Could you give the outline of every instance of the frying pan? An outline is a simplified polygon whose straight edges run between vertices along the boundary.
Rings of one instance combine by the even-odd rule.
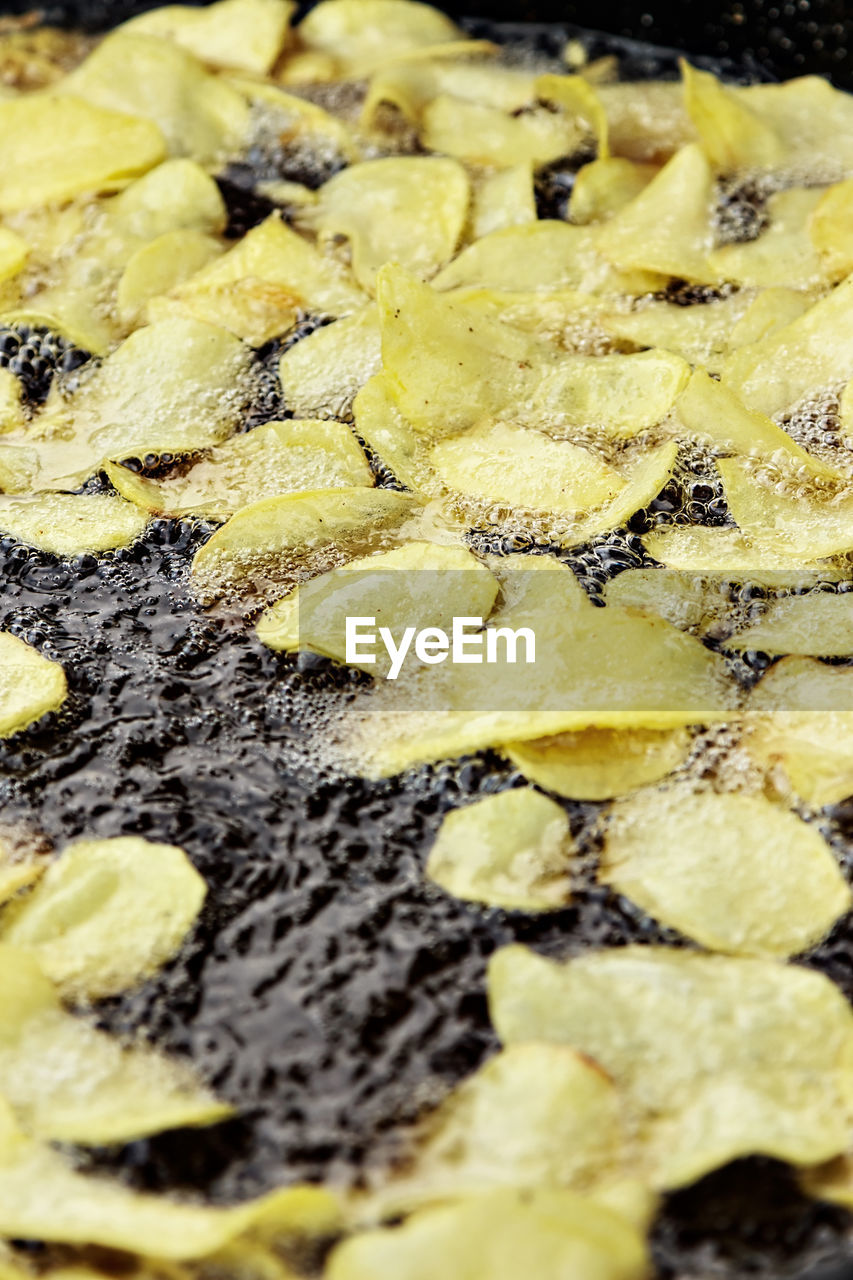
[[[198,1061],[224,1095],[249,1106],[247,1116],[209,1132],[167,1135],[92,1157],[96,1168],[116,1168],[137,1185],[154,1189],[203,1187],[216,1199],[248,1193],[282,1170],[308,1177],[371,1163],[373,1149],[393,1150],[393,1128],[434,1099],[412,1062],[424,1061],[444,1088],[468,1074],[494,1045],[485,1011],[482,977],[485,960],[496,945],[519,940],[550,954],[565,954],[567,936],[575,947],[629,941],[679,941],[607,891],[591,888],[570,911],[536,921],[439,901],[422,883],[423,853],[444,811],[514,780],[496,759],[425,770],[407,785],[303,777],[286,744],[311,729],[311,700],[342,678],[320,660],[287,665],[241,631],[225,631],[201,612],[182,583],[186,564],[204,530],[156,520],[143,541],[104,564],[84,557],[70,566],[0,539],[0,621],[67,662],[70,671],[72,734],[57,748],[53,723],[41,724],[0,749],[0,806],[37,819],[46,835],[62,843],[85,830],[94,835],[142,834],[184,846],[211,884],[211,902],[187,956],[137,993],[102,1005],[102,1023],[119,1032],[147,1028],[159,1042]],[[711,14],[693,0],[649,8],[619,0],[599,0],[594,8],[545,0],[469,0],[440,6],[478,34],[537,41],[554,49],[581,28],[592,56],[616,51],[633,75],[675,74],[676,50],[731,75],[772,79],[813,72],[853,90],[853,17],[842,0],[728,0]],[[853,1243],[847,1214],[802,1199],[788,1170],[769,1160],[740,1161],[670,1199],[656,1232],[655,1253],[665,1279],[853,1280]],[[152,6],[149,0],[45,0],[46,21],[97,31]],[[853,998],[853,926],[843,921],[815,958]],[[839,841],[853,845],[853,813],[842,806],[836,819]],[[13,15],[32,8],[31,0],[0,0],[0,11]],[[579,803],[570,812],[576,831],[594,817]],[[96,634],[109,626],[107,652]],[[276,415],[275,391],[265,416]]]

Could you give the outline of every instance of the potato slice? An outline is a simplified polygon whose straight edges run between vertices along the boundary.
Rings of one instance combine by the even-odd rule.
[[[289,492],[321,488],[371,487],[374,481],[364,454],[346,424],[319,420],[271,422],[237,436],[213,450],[184,475],[161,481],[149,480],[121,466],[106,464],[105,471],[121,495],[146,509],[176,515],[192,514],[223,521],[250,503]]]
[[[49,712],[60,708],[67,695],[67,681],[62,667],[57,663],[44,657],[28,644],[3,630],[0,634],[0,737],[5,738],[27,727]]]
[[[566,546],[578,545],[600,534],[620,527],[633,515],[651,502],[665,486],[673,471],[677,458],[678,448],[676,442],[665,442],[640,455],[631,468],[623,488],[610,502],[586,515],[575,525],[568,528],[560,537],[561,544]]]
[[[728,583],[687,572],[670,571],[652,568],[625,571],[607,583],[605,593],[606,603],[642,610],[660,616],[681,629],[701,633],[706,631],[713,622],[729,611]]]
[[[712,951],[784,959],[817,944],[853,903],[853,896],[830,850],[819,834],[794,814],[783,811],[760,796],[690,792],[685,786],[668,790],[646,791],[618,803],[611,814],[602,855],[600,878],[656,918]]]
[[[386,526],[402,523],[413,511],[413,497],[396,491],[362,488],[344,488],[311,491],[278,496],[250,504],[231,517],[195,555],[192,574],[203,588],[226,588],[240,583],[261,590],[293,575],[296,569],[321,552],[356,551],[366,546]]]
[[[788,324],[760,339],[733,352],[725,364],[723,382],[751,408],[770,417],[795,404],[808,394],[842,382],[853,376],[853,280],[846,280]]]
[[[205,266],[223,251],[219,242],[210,236],[194,230],[174,230],[165,233],[139,248],[130,258],[118,284],[116,299],[120,316],[126,324],[135,324],[144,313],[147,303],[158,295],[167,293]]]
[[[22,846],[20,842],[0,837],[0,906],[4,905],[23,889],[31,887],[43,874],[48,864],[46,859],[35,846],[27,843]]]
[[[701,365],[714,373],[719,369],[730,342],[733,328],[749,307],[749,295],[736,292],[730,296],[700,305],[685,307],[655,299],[630,312],[601,310],[595,318],[607,333],[640,346],[661,348],[680,356],[692,364]]]
[[[468,213],[471,186],[464,168],[450,158],[403,156],[368,161],[345,168],[322,186],[314,220],[321,240],[341,235],[350,240],[354,275],[359,284],[369,293],[374,290],[377,271],[385,262],[395,262],[423,279],[431,275],[451,257],[457,247]]]
[[[454,897],[498,907],[534,912],[563,909],[570,901],[570,870],[574,849],[566,813],[558,804],[532,789],[523,787],[488,796],[444,816],[426,865],[426,876]]]
[[[589,1195],[628,1176],[625,1135],[622,1128],[619,1098],[611,1082],[593,1063],[566,1046],[533,1043],[516,1045],[499,1052],[459,1085],[422,1124],[411,1170],[381,1189],[372,1200],[388,1215],[459,1197],[466,1197],[502,1187],[566,1188]]]
[[[43,970],[66,999],[97,999],[121,993],[149,977],[178,952],[200,912],[206,893],[205,883],[181,849],[132,837],[78,842],[70,846],[49,868],[33,891],[9,907],[0,918],[0,941],[33,952]]]
[[[128,1141],[171,1128],[215,1123],[233,1112],[198,1083],[191,1069],[148,1048],[124,1049],[118,1041],[62,1009],[57,994],[32,954],[4,943],[0,948],[0,1089],[24,1128],[35,1137],[95,1146]]]
[[[451,489],[468,496],[528,509],[574,515],[589,508],[599,506],[615,497],[626,484],[620,475],[588,450],[564,441],[555,441],[541,433],[497,422],[473,428],[462,435],[440,442],[431,451],[431,461],[441,478]]]
[[[306,49],[331,54],[341,71],[357,77],[403,54],[420,49],[458,41],[463,34],[444,14],[428,5],[407,0],[324,0],[308,13],[298,27],[299,38]]]
[[[68,1244],[101,1245],[150,1257],[153,1249],[159,1259],[197,1259],[214,1252],[265,1219],[269,1213],[288,1215],[297,1220],[303,1215],[311,1226],[318,1216],[327,1226],[334,1220],[334,1198],[321,1188],[295,1186],[234,1208],[196,1206],[162,1196],[141,1194],[116,1181],[87,1176],[74,1169],[54,1148],[33,1141],[20,1131],[7,1104],[0,1099],[0,1232],[4,1237],[36,1239]]]
[[[170,155],[189,157],[204,165],[221,161],[227,151],[241,144],[248,131],[249,109],[243,98],[223,81],[207,72],[194,57],[175,44],[147,35],[135,35],[119,29],[102,40],[84,62],[61,81],[61,91],[99,107],[141,118],[134,123],[139,130],[142,121],[152,122],[164,136]],[[109,177],[122,176],[128,172],[127,166]],[[68,194],[92,187],[90,182]]]
[[[634,1113],[645,1169],[653,1186],[669,1189],[684,1186],[732,1159],[757,1152],[805,1166],[831,1158],[847,1147],[848,1062],[853,1040],[853,1014],[840,991],[822,974],[761,959],[700,954],[677,949],[643,946],[607,949],[557,964],[516,945],[500,950],[490,962],[489,984],[492,1018],[504,1045],[534,1040],[569,1045],[594,1059],[608,1074]]]
[[[799,555],[803,564],[853,549],[853,494],[846,492],[833,496],[818,497],[761,481],[754,473],[747,459],[731,458],[718,461],[731,514],[746,537],[770,551],[794,560]]]
[[[101,190],[117,180],[136,176],[155,166],[165,156],[165,143],[160,129],[150,121],[69,96],[31,95],[0,101],[0,212],[7,212],[71,198],[83,192]]]
[[[378,678],[388,675],[392,662],[381,644],[362,661],[347,658],[346,618],[373,618],[377,628],[387,627],[398,644],[405,630],[413,626],[416,633],[427,627],[451,630],[454,616],[488,617],[498,592],[498,579],[466,548],[412,541],[386,552],[359,558],[303,584],[264,612],[256,627],[261,642],[276,650],[290,652],[307,649],[363,669]]]
[[[706,574],[710,573],[728,575],[734,580],[747,578],[754,580],[755,575],[781,573],[790,582],[790,572],[797,567],[809,571],[809,562],[793,548],[787,554],[760,543],[750,543],[738,529],[725,527],[667,526],[643,535],[643,543],[649,555],[671,569]]]
[[[815,184],[838,180],[847,176],[853,167],[853,148],[848,141],[853,123],[853,107],[849,95],[836,89],[820,76],[803,76],[778,84],[756,84],[733,91],[742,103],[780,138],[784,148],[780,171],[792,175],[797,182]]]
[[[389,392],[384,377],[378,374],[370,378],[358,393],[353,404],[355,428],[360,438],[391,471],[398,482],[413,491],[429,492],[433,478],[422,437],[413,432],[400,413]]]
[[[510,115],[497,108],[440,93],[425,106],[422,118],[421,141],[427,150],[454,157],[469,164],[505,169],[527,161],[536,166],[544,165],[573,153],[584,136],[584,129],[575,121],[541,107],[535,107],[518,115]]]
[[[159,37],[178,44],[204,62],[223,67],[236,67],[262,76],[270,72],[281,51],[295,5],[291,0],[220,0],[202,9],[184,5],[169,5],[143,13],[124,24],[122,29],[131,33]]]
[[[712,211],[713,207],[713,177],[709,164],[699,147],[691,144],[681,149],[637,196],[602,228],[598,242],[601,252],[615,265],[623,270],[638,269],[701,282],[709,282],[718,278],[708,259],[713,243]]]
[[[416,429],[432,435],[449,435],[486,418],[510,417],[518,424],[534,425],[564,421],[596,425],[613,434],[628,435],[663,420],[689,377],[686,364],[677,357],[657,350],[633,356],[584,357],[564,354],[497,321],[472,314],[397,268],[386,266],[379,275],[378,296],[384,378],[405,419]]]
[[[557,106],[571,117],[579,117],[593,134],[596,142],[598,158],[606,160],[610,157],[607,115],[601,99],[594,86],[582,75],[566,75],[544,74],[537,78],[535,87],[536,97],[540,100]]]
[[[730,347],[734,349],[760,340],[776,332],[803,314],[815,300],[815,294],[805,291],[779,287],[770,287],[759,291],[748,304],[740,319],[735,323],[730,333]]]
[[[781,139],[771,125],[754,113],[747,104],[747,98],[722,84],[713,74],[695,69],[684,59],[680,59],[686,110],[699,135],[703,150],[712,166],[721,173],[771,168],[782,161],[785,149]]]
[[[581,167],[576,176],[572,189],[568,209],[572,224],[583,225],[605,221],[618,213],[644,191],[659,171],[657,166],[637,163],[624,157],[600,158]]]
[[[529,782],[565,797],[581,800],[603,800],[660,780],[684,761],[690,748],[690,736],[685,730],[614,730],[591,728],[504,746],[502,752]]]
[[[537,1280],[561,1280],[572,1275],[597,1280],[642,1280],[648,1273],[648,1259],[641,1235],[615,1212],[567,1191],[536,1190],[532,1192],[497,1191],[418,1212],[401,1226],[359,1233],[339,1246],[332,1252],[327,1271],[328,1280],[432,1280],[438,1274],[450,1280],[469,1280],[488,1275],[491,1280],[514,1280],[521,1275],[537,1276]]]
[[[853,597],[847,594],[809,594],[770,600],[761,616],[725,642],[727,648],[757,650],[773,654],[793,654],[803,656],[828,657],[853,655]]]
[[[492,232],[535,222],[537,218],[534,195],[532,165],[525,162],[484,176],[474,191],[471,218],[471,235],[474,240],[478,240]]]
[[[696,131],[685,109],[682,85],[672,82],[646,81],[598,84],[597,90],[607,113],[609,143],[613,155],[644,163],[663,164],[684,145],[696,142]]]
[[[311,333],[284,352],[279,362],[279,375],[285,402],[289,411],[298,417],[332,418],[348,416],[352,410],[354,398],[359,390],[381,367],[382,359],[379,315],[375,305],[370,305]]]
[[[0,530],[26,544],[56,555],[66,557],[84,553],[105,551],[128,545],[141,535],[148,521],[148,515],[122,498],[104,494],[77,494],[45,493],[19,496],[0,496]]]
[[[377,116],[383,104],[393,105],[413,126],[418,124],[425,106],[440,94],[509,112],[517,111],[535,103],[535,76],[523,69],[494,63],[483,58],[497,53],[497,47],[485,41],[470,40],[414,51],[398,58],[372,75],[360,118],[362,126],[369,129],[378,123]]]
[[[783,286],[804,289],[815,288],[830,282],[820,252],[814,247],[810,231],[810,220],[822,201],[825,188],[805,188],[795,187],[771,195],[767,202],[768,225],[754,241],[726,245],[716,249],[708,257],[716,277],[746,286],[766,287]]]
[[[811,215],[808,228],[812,245],[820,257],[825,271],[832,280],[841,280],[853,270],[853,234],[851,230],[851,216],[853,212],[853,179],[847,179],[828,188],[819,188],[820,198]]]

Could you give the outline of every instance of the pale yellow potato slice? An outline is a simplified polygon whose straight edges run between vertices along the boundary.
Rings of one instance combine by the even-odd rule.
[[[732,353],[725,365],[723,380],[751,409],[772,416],[794,405],[808,394],[845,381],[853,375],[853,280],[846,280],[791,322],[755,342],[741,347]]]
[[[425,105],[440,94],[510,112],[532,105],[535,95],[535,76],[523,69],[494,63],[490,60],[497,51],[496,46],[486,41],[469,40],[420,50],[398,58],[372,75],[360,118],[361,125],[368,129],[382,123],[379,113],[384,103],[394,107],[412,124],[418,125]]]
[[[164,158],[166,148],[161,130],[149,120],[74,97],[35,94],[6,100],[0,103],[0,212],[7,212],[71,198],[83,192],[101,190],[118,180],[134,177],[153,167]]]
[[[281,51],[295,7],[291,0],[220,0],[203,8],[181,5],[168,5],[139,15],[123,25],[123,30],[162,38],[180,45],[202,61],[219,66],[237,68],[260,75],[269,74]]]
[[[5,227],[0,227],[0,283],[8,281],[19,273],[26,261],[30,251],[27,243],[20,235]]]
[[[0,1018],[0,1093],[11,1106],[25,1131],[38,1138],[95,1145],[129,1141],[171,1128],[215,1123],[233,1113],[231,1107],[217,1101],[187,1066],[148,1048],[124,1049],[119,1041],[62,1009],[57,992],[32,954],[4,943],[0,946],[2,1007]]]
[[[500,422],[473,428],[461,435],[438,443],[430,452],[431,461],[442,480],[453,490],[464,495],[523,508],[572,515],[599,506],[615,497],[626,485],[621,476],[588,450],[564,441],[556,441],[542,433]]]
[[[180,849],[131,836],[107,840],[75,842],[52,863],[33,892],[9,906],[0,918],[0,941],[34,953],[42,969],[66,999],[97,999],[129,989],[150,976],[177,953],[197,918],[206,895],[206,884]]]
[[[810,220],[820,205],[825,189],[795,187],[774,194],[766,201],[769,224],[756,239],[745,243],[728,244],[714,250],[708,257],[716,277],[745,286],[765,287],[782,286],[803,289],[816,288],[831,282],[823,259],[815,247],[810,232]]]
[[[320,488],[372,486],[373,478],[364,455],[350,429],[345,424],[320,420],[269,422],[216,447],[185,474],[161,481],[151,480],[118,465],[107,463],[103,469],[123,497],[149,511],[179,515],[192,514],[223,521],[250,503],[288,492]]]
[[[492,232],[535,222],[537,217],[534,195],[532,167],[530,163],[524,162],[512,167],[490,173],[482,179],[473,191],[471,217],[471,235],[473,240],[478,240]]]
[[[279,362],[279,375],[285,402],[289,411],[297,417],[333,418],[347,416],[352,409],[354,398],[361,387],[380,370],[382,362],[381,341],[378,310],[370,304],[311,333],[283,353]]]
[[[235,75],[226,76],[227,83],[251,105],[267,129],[274,129],[284,140],[301,143],[314,149],[329,160],[340,159],[351,163],[361,159],[361,151],[346,123],[318,105],[296,94],[290,93],[270,81]],[[275,184],[273,199],[284,197],[281,203],[313,204],[317,194],[297,184],[289,183],[283,188]]]
[[[584,730],[504,746],[501,751],[529,781],[545,789],[566,797],[581,800],[601,800],[626,793],[661,779],[683,762],[689,752],[691,738],[685,730],[614,730],[590,728]]]
[[[376,374],[365,383],[353,402],[353,413],[356,431],[362,440],[391,471],[398,482],[413,491],[430,492],[432,476],[423,439],[411,429],[402,416],[388,390],[386,381],[381,374]]]
[[[844,491],[836,495],[819,496],[763,481],[755,475],[751,464],[747,459],[729,458],[718,462],[730,511],[743,534],[750,540],[772,552],[794,560],[800,555],[803,565],[849,550],[853,545],[853,494]]]
[[[783,160],[785,148],[781,139],[772,126],[751,110],[744,95],[724,85],[713,74],[693,68],[684,58],[680,62],[683,81],[685,108],[699,136],[701,145],[709,161],[718,172],[729,173],[745,170],[750,171],[772,168]]]
[[[719,369],[731,338],[732,330],[749,305],[749,294],[739,293],[700,305],[685,307],[659,300],[650,300],[632,312],[601,310],[595,318],[607,333],[640,346],[662,348],[680,356],[692,364],[701,365],[713,372]]]
[[[809,229],[812,244],[820,257],[825,270],[833,280],[841,280],[853,270],[853,232],[850,227],[853,214],[853,179],[847,179],[828,188],[821,188],[821,197],[810,218]]]
[[[641,1235],[616,1212],[566,1190],[537,1190],[524,1193],[502,1190],[464,1199],[457,1203],[421,1210],[400,1226],[358,1233],[335,1248],[328,1263],[327,1280],[433,1280],[438,1274],[450,1280],[518,1280],[519,1276],[536,1276],[538,1280],[564,1280],[575,1276],[590,1280],[643,1280],[648,1274],[648,1257]]]
[[[426,4],[397,0],[324,0],[308,13],[298,27],[299,39],[307,49],[330,54],[341,70],[361,76],[373,68],[409,52],[445,43],[456,43],[463,34],[444,14]]]
[[[7,431],[19,429],[25,425],[26,420],[22,403],[22,384],[19,378],[7,368],[0,369],[0,435]]]
[[[84,553],[106,551],[127,545],[140,536],[148,522],[148,515],[136,506],[116,496],[104,494],[78,494],[44,493],[32,495],[12,496],[0,495],[0,530],[27,544],[59,556],[72,556]]]
[[[190,157],[202,164],[213,164],[223,159],[227,151],[241,144],[249,128],[249,108],[239,93],[209,72],[188,52],[164,39],[117,30],[103,39],[81,65],[62,80],[61,91],[101,108],[135,117],[137,129],[144,121],[153,123],[165,139],[170,155]],[[109,175],[114,178],[128,173],[127,167]],[[74,191],[85,190],[86,186],[75,186]]]
[[[814,185],[847,177],[853,167],[853,147],[849,140],[853,117],[853,105],[848,94],[835,89],[826,79],[818,76],[803,76],[778,84],[757,84],[733,90],[737,98],[781,139],[784,149],[780,164],[775,165],[778,172],[791,174],[796,182]]]
[[[807,291],[780,287],[770,287],[759,291],[731,330],[729,337],[731,350],[760,340],[776,332],[804,313],[815,300],[815,294]]]
[[[580,225],[605,221],[619,212],[643,191],[659,171],[658,166],[638,163],[622,157],[607,156],[585,164],[577,173],[569,201],[569,214],[573,223]]]
[[[754,543],[746,539],[739,529],[726,527],[668,526],[643,534],[643,543],[649,555],[671,569],[704,574],[730,575],[733,580],[748,578],[755,581],[755,575],[775,585],[793,585],[799,575],[794,571],[801,569],[813,579],[817,571],[829,572],[793,549],[785,553],[761,543]]]
[[[233,1208],[198,1206],[159,1195],[141,1194],[116,1181],[81,1174],[53,1148],[33,1141],[20,1130],[7,1103],[0,1099],[0,1232],[4,1237],[34,1239],[89,1246],[93,1244],[162,1259],[197,1259],[212,1253],[257,1225],[262,1233],[278,1217],[288,1226],[304,1217],[310,1230],[322,1223],[316,1235],[332,1234],[341,1227],[334,1196],[321,1188],[294,1186]],[[290,1236],[301,1234],[290,1226]]]
[[[558,537],[563,546],[578,545],[601,533],[620,527],[636,512],[646,506],[659,494],[672,474],[677,457],[678,447],[675,442],[665,442],[641,453],[633,463],[626,477],[626,484],[611,501],[585,516]]]
[[[126,323],[131,324],[138,320],[151,299],[170,291],[222,253],[222,246],[213,237],[191,229],[169,231],[140,247],[130,258],[118,284],[116,300],[120,315]]]
[[[501,1187],[566,1188],[590,1195],[628,1176],[627,1147],[618,1095],[606,1075],[587,1059],[565,1046],[530,1042],[502,1050],[454,1089],[440,1106],[422,1122],[410,1169],[379,1190],[370,1200],[387,1215],[458,1197],[466,1197]]]
[[[350,241],[354,276],[367,292],[373,292],[378,269],[387,262],[394,262],[422,278],[428,278],[454,254],[467,218],[470,199],[470,183],[462,164],[445,157],[401,156],[368,161],[345,168],[322,186],[312,218],[321,242],[343,235]]]
[[[828,657],[853,655],[853,595],[810,593],[770,600],[760,617],[726,640],[726,648],[757,650],[773,654],[791,654],[803,656]]]
[[[602,228],[598,242],[601,252],[620,269],[638,269],[701,282],[715,281],[718,277],[707,258],[713,246],[713,175],[707,160],[698,146],[690,145],[681,149],[634,199],[626,205]]]
[[[697,140],[696,131],[685,109],[682,85],[673,82],[649,81],[598,84],[597,90],[607,112],[609,145],[613,155],[644,163],[663,164],[680,148]]]
[[[566,813],[558,804],[531,788],[514,789],[480,799],[445,816],[434,841],[426,866],[426,876],[452,896],[488,905],[531,912],[559,910],[568,905],[571,896],[570,879],[572,857],[575,852]]]
[[[0,737],[8,737],[38,720],[49,711],[57,710],[63,703],[67,695],[67,681],[61,665],[44,657],[37,650],[5,631],[0,633]]]
[[[355,559],[300,586],[265,611],[256,626],[261,642],[278,651],[292,652],[305,648],[357,667],[379,678],[389,675],[390,657],[380,642],[363,661],[347,657],[346,617],[374,618],[375,630],[387,626],[398,644],[406,629],[440,628],[450,633],[455,616],[487,617],[500,589],[497,578],[464,547],[444,546],[414,540],[389,551]]]
[[[151,241],[171,231],[189,230],[215,235],[224,231],[227,221],[227,213],[223,199],[213,178],[196,162],[181,158],[166,160],[109,200],[106,206],[108,234],[120,233],[121,239]]]
[[[601,99],[594,85],[583,75],[558,75],[549,73],[537,77],[535,91],[537,99],[557,106],[570,116],[583,120],[594,137],[599,159],[609,159],[609,139],[607,115]]]
[[[516,945],[500,950],[490,962],[489,985],[492,1018],[504,1045],[536,1040],[569,1045],[593,1058],[609,1075],[634,1116],[641,1160],[651,1184],[664,1190],[686,1185],[734,1158],[759,1153],[805,1166],[829,1159],[846,1149],[848,1137],[849,1057],[853,1043],[853,1015],[842,993],[822,974],[761,959],[703,954],[671,948],[631,946],[582,955],[564,964],[554,963]]]
[[[729,583],[713,577],[709,580],[702,575],[689,571],[669,571],[657,568],[624,571],[605,585],[606,603],[643,610],[664,618],[681,629],[696,632],[706,632],[713,622],[725,615],[731,608],[728,597]]]
[[[497,108],[440,93],[423,108],[421,140],[425,149],[454,157],[469,164],[504,168],[527,162],[540,166],[571,154],[583,138],[585,131],[576,121],[537,106],[520,115],[510,115]]]
[[[610,816],[600,863],[600,879],[636,903],[651,916],[711,950],[730,954],[783,959],[816,945],[851,906],[853,898],[836,861],[822,837],[796,815],[780,809],[762,796],[692,792],[684,786],[642,792],[617,804]]]

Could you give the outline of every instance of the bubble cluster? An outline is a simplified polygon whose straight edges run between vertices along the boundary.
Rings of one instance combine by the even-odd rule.
[[[58,373],[70,374],[91,358],[90,353],[77,346],[70,340],[44,327],[21,323],[0,326],[0,368],[8,368],[21,382],[23,398],[30,404],[39,405],[45,401],[54,378]]]

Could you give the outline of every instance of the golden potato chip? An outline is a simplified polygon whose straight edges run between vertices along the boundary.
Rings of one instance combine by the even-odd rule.
[[[483,798],[445,815],[427,860],[426,876],[452,896],[489,905],[532,912],[558,910],[569,904],[571,894],[570,877],[572,856],[575,852],[566,813],[558,804],[532,789],[522,787]]]
[[[701,282],[709,282],[718,278],[707,259],[713,244],[712,212],[713,208],[713,176],[708,162],[697,145],[689,145],[682,148],[632,201],[624,206],[600,231],[598,242],[601,252],[615,265],[623,270],[638,269]]]
[[[501,1190],[464,1199],[458,1203],[421,1210],[400,1226],[359,1233],[334,1249],[328,1265],[327,1280],[432,1280],[438,1273],[450,1280],[468,1280],[487,1275],[493,1280],[514,1280],[521,1275],[537,1276],[538,1280],[560,1280],[571,1275],[597,1280],[642,1280],[648,1273],[648,1259],[641,1235],[617,1213],[566,1190],[536,1190],[528,1193]]]
[[[505,1045],[534,1040],[570,1045],[600,1064],[635,1114],[641,1157],[652,1184],[660,1188],[682,1187],[732,1159],[757,1152],[805,1166],[828,1159],[846,1149],[848,1126],[845,1103],[853,1014],[841,992],[823,974],[762,959],[703,954],[672,948],[630,946],[585,954],[560,965],[516,945],[499,950],[490,963],[489,984],[492,1019]]]
[[[494,231],[527,224],[536,221],[536,209],[534,196],[532,166],[528,163],[522,163],[506,169],[499,170],[483,178],[473,192],[471,220],[471,236],[476,240]]]
[[[799,556],[804,564],[853,548],[853,496],[847,491],[837,495],[815,496],[763,481],[755,475],[748,460],[739,458],[720,459],[717,465],[723,480],[728,504],[733,517],[746,538],[770,552],[795,560]]]
[[[386,552],[361,557],[305,583],[262,613],[256,631],[263,643],[278,651],[292,652],[305,648],[359,668],[377,677],[396,678],[394,664],[381,647],[360,659],[349,658],[347,640],[347,618],[373,618],[376,627],[387,627],[396,638],[408,629],[451,628],[455,616],[471,615],[482,618],[489,614],[498,592],[498,581],[467,548],[412,541]]]
[[[823,259],[813,244],[810,232],[810,220],[820,203],[825,189],[795,187],[771,195],[767,202],[768,225],[756,239],[743,243],[728,244],[713,250],[708,257],[715,277],[743,285],[760,287],[785,286],[804,289],[816,287],[829,282]]]
[[[449,1094],[445,1101],[422,1122],[410,1168],[379,1191],[374,1198],[386,1214],[504,1187],[565,1188],[586,1194],[626,1176],[626,1147],[618,1096],[610,1080],[590,1060],[561,1045],[534,1043],[514,1045],[497,1053]]]
[[[324,548],[345,549],[355,552],[365,547],[383,526],[403,522],[413,511],[413,496],[389,490],[362,488],[339,488],[308,491],[267,498],[243,508],[230,518],[195,555],[192,568],[196,579],[204,584],[243,582],[261,590],[264,583],[285,576]]]
[[[456,42],[463,34],[444,14],[428,5],[407,0],[324,0],[308,13],[298,27],[299,37],[305,48],[331,55],[342,72],[358,77],[404,53],[420,48]]]
[[[762,796],[692,792],[684,786],[643,792],[618,803],[610,814],[600,866],[600,878],[652,916],[714,952],[783,959],[817,944],[853,902],[853,897],[829,848],[819,834],[794,814],[778,808]]]
[[[751,111],[745,97],[724,85],[712,74],[692,67],[685,59],[680,59],[686,110],[699,135],[702,148],[712,166],[721,173],[769,168],[781,162],[784,154],[783,143],[771,125]]]
[[[254,108],[254,119],[266,130],[278,136],[282,144],[301,144],[316,150],[330,161],[355,162],[361,158],[361,151],[344,121],[307,99],[284,90],[277,85],[267,81],[230,74],[226,79],[229,86]],[[301,188],[297,194],[293,189],[301,184],[289,184],[278,194],[286,196],[282,203],[312,203],[316,196],[313,192],[306,196],[307,188]],[[296,193],[299,197],[298,201],[293,201]]]
[[[153,36],[131,34],[121,29],[105,37],[76,69],[61,82],[61,90],[94,106],[134,117],[137,131],[148,121],[157,126],[172,155],[189,157],[203,164],[214,164],[244,139],[249,125],[249,108],[241,96],[220,79],[207,72],[193,56],[175,44]],[[101,129],[109,129],[109,144],[114,147],[112,116],[104,116]],[[128,164],[107,175],[112,178],[128,175],[134,170]],[[75,185],[70,194],[93,187],[93,183]],[[67,110],[67,99],[62,99],[60,110]],[[162,159],[162,150],[153,160]]]
[[[37,650],[4,630],[0,635],[0,737],[8,737],[38,720],[48,712],[58,709],[64,703],[67,693],[67,683],[63,669],[59,664],[44,657]]]
[[[820,657],[853,656],[853,595],[810,593],[769,600],[760,617],[725,641],[726,648],[758,650],[773,654],[789,654]]]
[[[502,752],[529,782],[565,797],[582,800],[603,800],[657,781],[682,763],[689,751],[691,737],[683,730],[659,731],[635,729],[616,730],[589,728],[577,732],[503,745]]]
[[[853,281],[846,280],[783,327],[733,352],[724,367],[723,380],[751,409],[771,416],[795,404],[809,393],[834,385],[853,376]]]
[[[125,31],[162,38],[180,45],[202,61],[224,67],[235,67],[260,75],[270,73],[282,48],[295,5],[291,0],[220,0],[203,8],[180,5],[169,5],[140,14],[122,26]]]
[[[135,986],[175,956],[195,922],[207,893],[205,883],[181,849],[132,837],[75,842],[50,866],[33,891],[6,909],[0,920],[0,941],[34,953],[42,969],[64,997],[72,1000],[104,998]]]
[[[104,469],[120,494],[146,509],[176,515],[193,514],[224,521],[240,509],[263,498],[306,489],[372,486],[373,478],[364,455],[349,427],[333,421],[292,420],[268,423],[236,436],[216,448],[184,474],[161,481],[147,479],[123,467],[107,463]]]
[[[143,531],[148,521],[147,514],[119,497],[102,494],[79,494],[45,493],[36,495],[0,496],[0,530],[24,543],[59,556],[72,556],[83,553],[111,550],[134,541]]]
[[[0,947],[0,1090],[24,1129],[37,1138],[95,1146],[128,1141],[171,1128],[215,1123],[233,1113],[198,1082],[190,1068],[149,1048],[123,1048],[119,1041],[63,1009],[55,990],[32,954],[4,943]]]
[[[138,320],[150,299],[167,292],[194,274],[222,252],[221,244],[210,236],[194,230],[174,230],[165,233],[139,248],[130,258],[118,284],[116,300],[120,315],[127,324]]]
[[[0,212],[7,212],[71,198],[82,192],[101,190],[118,179],[133,177],[155,166],[165,155],[165,143],[159,128],[149,120],[137,118],[123,110],[106,110],[106,104],[93,104],[71,96],[29,95],[0,102]]]
[[[631,202],[644,190],[659,171],[657,166],[635,162],[622,157],[607,156],[586,164],[577,172],[569,200],[568,211],[573,224],[583,225],[607,220]]]
[[[426,149],[457,158],[471,164],[504,168],[527,162],[540,166],[572,153],[583,138],[584,130],[576,121],[541,107],[533,107],[519,114],[509,114],[495,107],[465,100],[441,92],[427,103],[422,116],[421,141]]]
[[[382,359],[379,314],[375,306],[370,305],[311,333],[284,352],[279,362],[279,375],[284,399],[289,411],[298,417],[334,418],[349,416],[356,393],[381,367]]]
[[[462,494],[493,502],[503,502],[513,506],[570,515],[599,506],[613,498],[624,488],[624,481],[619,474],[588,450],[564,441],[556,441],[541,433],[499,421],[470,429],[462,435],[439,442],[431,451],[431,462],[444,482],[452,489]]]

